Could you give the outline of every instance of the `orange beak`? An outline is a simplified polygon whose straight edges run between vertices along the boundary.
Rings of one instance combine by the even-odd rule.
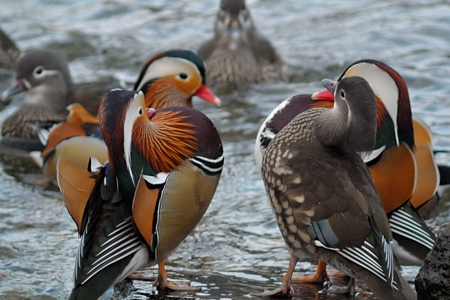
[[[195,95],[200,98],[204,99],[204,100],[215,104],[220,107],[221,105],[221,101],[218,97],[214,95],[210,89],[205,85],[203,84],[197,91]]]

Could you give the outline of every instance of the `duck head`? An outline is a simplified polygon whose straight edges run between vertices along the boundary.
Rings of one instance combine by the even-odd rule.
[[[325,78],[322,82],[329,92],[334,94],[334,105],[332,109],[325,111],[323,115],[319,117],[314,129],[319,139],[324,145],[333,146],[345,147],[345,150],[358,152],[363,151],[372,151],[375,144],[376,132],[376,103],[374,93],[365,79],[358,76],[353,76],[344,78],[336,83]]]
[[[249,36],[254,30],[254,25],[251,17],[250,12],[247,8],[244,0],[221,0],[220,9],[217,14],[214,29],[216,38],[221,42],[228,46],[230,50],[236,51],[240,43],[249,41]]]
[[[192,107],[192,97],[196,96],[219,106],[221,105],[220,99],[212,93],[206,84],[206,70],[202,59],[194,51],[181,49],[174,49],[155,55],[144,65],[133,88],[143,92],[145,96],[145,103],[147,107],[157,108],[172,106],[185,106]]]
[[[26,96],[24,99],[24,104],[29,104],[36,105],[42,103],[47,103],[51,99],[57,99],[52,103],[52,107],[56,106],[60,106],[62,112],[68,104],[67,100],[72,85],[72,81],[67,62],[61,54],[47,50],[35,50],[24,55],[19,59],[16,70],[16,79],[12,84],[2,95],[2,99],[6,99],[11,96],[24,92],[26,92]]]
[[[405,82],[401,75],[389,66],[379,61],[368,59],[364,59],[351,64],[343,73],[339,78],[338,81],[351,76],[359,76],[366,79],[376,96],[377,110],[377,140],[375,148],[383,148],[385,149],[405,143],[412,149],[414,146],[414,134],[412,122],[412,116],[408,90]],[[313,94],[312,98],[315,100],[334,100],[333,96],[327,89],[325,91]]]

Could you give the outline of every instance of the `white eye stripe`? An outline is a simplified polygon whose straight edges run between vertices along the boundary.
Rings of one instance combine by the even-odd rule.
[[[180,58],[172,57],[163,57],[157,60],[156,60],[149,65],[137,89],[137,90],[141,90],[144,84],[157,78],[167,77],[172,76],[176,76],[181,79],[180,74],[187,74],[189,79],[191,75],[197,74],[201,78],[200,72],[195,64],[188,60]]]
[[[124,156],[130,176],[134,185],[135,183],[133,176],[132,168],[131,163],[131,151],[132,137],[132,133],[134,122],[138,116],[136,113],[136,109],[140,116],[143,112],[142,106],[140,104],[144,102],[144,96],[142,92],[140,92],[135,95],[133,100],[131,101],[130,105],[127,109],[124,124]]]
[[[42,78],[44,77],[56,75],[61,73],[60,71],[56,70],[46,70],[45,68],[41,67],[37,67],[33,72],[33,76],[36,78]]]

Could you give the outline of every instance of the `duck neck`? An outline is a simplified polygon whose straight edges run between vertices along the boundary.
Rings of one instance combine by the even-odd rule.
[[[148,87],[146,91],[143,91],[145,95],[145,106],[153,108],[158,109],[171,106],[184,106],[192,107],[192,96],[184,94],[179,91],[173,86],[169,84],[159,85],[153,84]]]
[[[316,135],[322,144],[327,146],[336,147],[346,152],[356,152],[371,151],[374,149],[376,140],[376,122],[375,117],[371,118],[371,116],[367,115],[363,112],[363,117],[356,119],[351,117],[351,112],[348,107],[348,106],[344,105],[341,107],[327,110],[316,120],[315,131]],[[370,120],[373,120],[372,125]]]
[[[349,130],[349,115],[350,113],[347,106],[339,107],[335,105],[333,109],[325,110],[323,114],[318,117],[315,123],[315,133],[317,137],[321,143],[327,146],[337,147],[345,144],[345,140],[348,134]]]

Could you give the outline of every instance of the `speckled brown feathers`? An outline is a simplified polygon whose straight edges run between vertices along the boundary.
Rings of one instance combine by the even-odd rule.
[[[244,0],[221,0],[220,9],[216,16],[214,27],[214,37],[202,44],[198,51],[201,57],[203,58],[208,69],[207,80],[209,84],[241,84],[279,80],[285,80],[285,66],[283,60],[276,50],[271,44],[269,40],[259,34],[254,24],[249,10],[246,6]]]
[[[353,278],[363,280],[376,295],[384,299],[412,299],[413,291],[399,273],[398,266],[394,266],[392,250],[390,244],[392,237],[388,221],[373,181],[368,170],[358,152],[374,149],[376,135],[376,102],[375,97],[366,80],[360,77],[350,77],[341,80],[336,87],[327,80],[322,81],[328,89],[335,91],[335,101],[333,109],[310,109],[300,114],[280,131],[269,144],[263,157],[261,170],[267,192],[281,232],[291,256],[291,265],[280,289],[262,295],[288,294],[293,268],[298,259],[309,258],[325,261]]]

